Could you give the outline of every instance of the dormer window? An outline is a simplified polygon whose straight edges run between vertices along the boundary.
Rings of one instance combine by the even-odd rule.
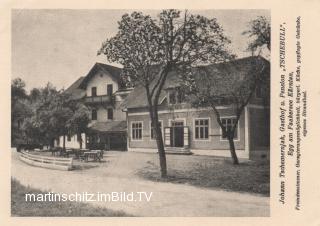
[[[175,91],[171,91],[170,93],[169,91],[169,104],[176,104],[176,95]]]
[[[176,89],[174,90],[170,90],[169,93],[168,97],[169,101],[169,104],[177,104],[185,102],[185,94],[182,89]]]
[[[91,90],[91,95],[93,96],[97,96],[97,87],[92,87]]]

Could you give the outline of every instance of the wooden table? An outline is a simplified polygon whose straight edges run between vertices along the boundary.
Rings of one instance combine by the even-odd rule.
[[[99,150],[95,150],[91,151],[88,151],[84,152],[82,156],[81,155],[81,160],[83,160],[87,162],[88,162],[89,158],[91,158],[94,160],[92,161],[97,161],[101,162],[101,159],[104,157],[100,154],[103,153]]]

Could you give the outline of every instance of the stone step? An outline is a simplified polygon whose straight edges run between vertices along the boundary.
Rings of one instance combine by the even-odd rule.
[[[182,148],[184,147],[180,148],[172,147],[167,147],[166,149],[165,147],[165,152],[168,154],[186,155],[192,155],[193,153],[187,148]]]

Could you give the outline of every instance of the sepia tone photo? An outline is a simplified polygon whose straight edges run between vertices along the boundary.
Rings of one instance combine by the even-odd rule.
[[[195,10],[175,9],[155,10],[13,9],[12,14],[11,142],[11,216],[54,217],[224,217],[270,217],[270,82],[271,19],[270,10]]]

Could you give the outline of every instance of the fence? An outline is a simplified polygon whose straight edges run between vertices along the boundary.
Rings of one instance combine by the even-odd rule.
[[[37,166],[45,168],[55,169],[62,170],[71,170],[73,167],[73,162],[72,158],[51,157],[36,155],[24,152],[21,152],[20,154],[20,158],[22,161],[31,165]]]

